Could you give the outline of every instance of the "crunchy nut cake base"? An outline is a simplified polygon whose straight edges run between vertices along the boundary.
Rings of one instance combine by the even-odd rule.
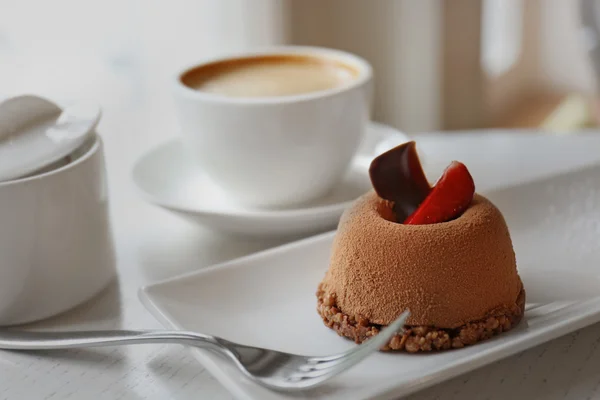
[[[502,314],[493,313],[485,319],[471,322],[454,329],[441,329],[429,326],[407,326],[403,335],[396,334],[381,350],[386,351],[405,351],[413,353],[421,351],[425,352],[455,348],[461,348],[487,339],[493,336],[509,330],[518,324],[523,317],[525,302],[525,292],[522,288],[517,300],[517,307],[509,312]],[[375,335],[383,328],[381,325],[371,324],[366,318],[349,316],[337,308],[335,296],[325,294],[320,285],[317,292],[318,304],[317,309],[326,326],[336,331],[339,335],[353,340],[357,343],[361,343],[370,337]]]

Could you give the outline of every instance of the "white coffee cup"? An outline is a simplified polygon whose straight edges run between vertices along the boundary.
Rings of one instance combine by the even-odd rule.
[[[370,119],[370,106],[372,95],[372,69],[369,63],[356,55],[332,49],[296,46],[286,46],[235,54],[210,60],[187,68],[177,75],[174,84],[174,94],[176,109],[184,142],[192,157],[217,185],[239,202],[250,206],[275,208],[295,206],[326,194],[341,178],[347,169],[360,144]],[[198,75],[205,81],[211,81],[211,73],[221,76],[219,70],[237,62],[250,65],[261,60],[270,63],[278,58],[284,62],[306,61],[323,62],[323,68],[347,68],[346,72],[339,70],[339,76],[344,76],[343,83],[318,90],[292,93],[306,83],[316,85],[322,80],[315,65],[315,80],[307,79],[295,81],[290,94],[262,95],[231,95],[195,88],[190,83],[190,78]],[[245,87],[233,82],[233,89],[243,91]],[[323,74],[334,72],[324,69]],[[283,79],[284,84],[292,81]]]

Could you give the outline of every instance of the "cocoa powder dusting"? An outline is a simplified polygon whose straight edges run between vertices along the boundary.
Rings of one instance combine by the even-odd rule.
[[[365,318],[372,324],[387,325],[408,307],[412,313],[406,324],[452,329],[483,318],[493,309],[512,309],[523,285],[517,273],[515,256],[508,230],[502,215],[494,205],[482,196],[476,194],[470,207],[457,220],[433,225],[406,225],[388,221],[381,216],[382,201],[373,191],[362,197],[342,215],[334,243],[330,266],[321,286],[326,295],[335,296],[337,306],[344,314]]]

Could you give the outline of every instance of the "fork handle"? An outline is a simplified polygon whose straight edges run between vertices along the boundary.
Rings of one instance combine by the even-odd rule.
[[[223,340],[213,336],[196,333],[180,331],[107,330],[97,331],[46,332],[17,331],[9,330],[0,330],[0,349],[21,350],[50,350],[124,345],[137,344],[176,344],[189,345],[214,350],[224,350]]]

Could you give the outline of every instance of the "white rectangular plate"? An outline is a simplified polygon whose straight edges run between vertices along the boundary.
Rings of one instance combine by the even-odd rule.
[[[375,354],[322,387],[301,396],[284,395],[266,390],[247,380],[225,360],[203,350],[194,350],[195,356],[218,380],[238,398],[247,399],[316,398],[335,399],[391,398],[404,395],[474,369],[585,326],[600,320],[600,167],[593,167],[521,186],[517,186],[485,194],[503,211],[511,230],[520,272],[528,295],[525,318],[515,330],[471,347],[433,354]],[[167,327],[209,333],[244,344],[303,354],[322,355],[343,351],[355,345],[324,326],[316,311],[315,290],[327,268],[333,232],[259,253],[140,289],[140,298],[150,311]]]

